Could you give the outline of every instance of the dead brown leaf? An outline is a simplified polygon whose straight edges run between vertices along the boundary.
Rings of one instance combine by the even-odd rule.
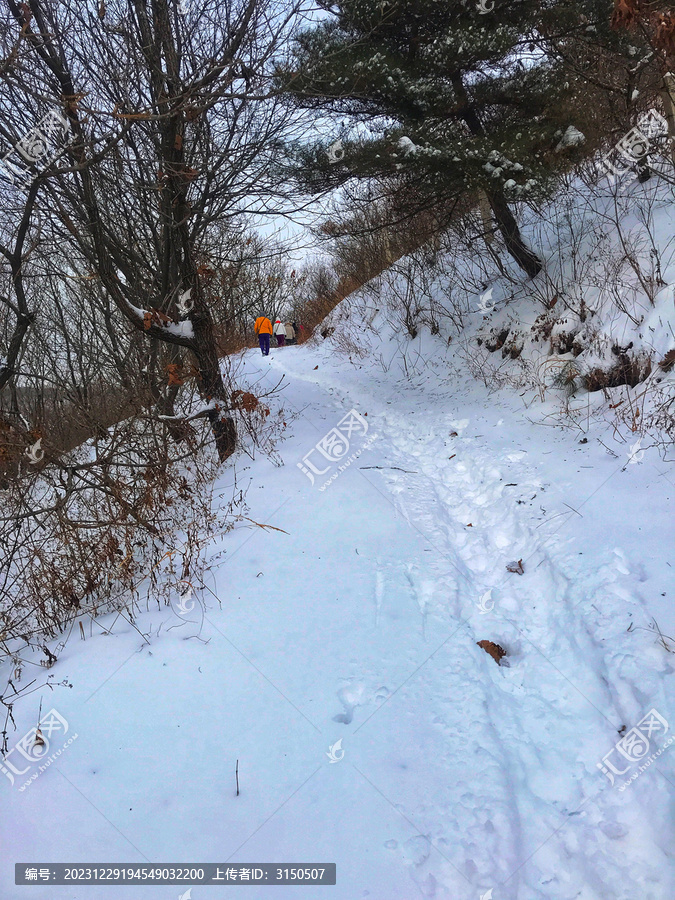
[[[496,661],[498,665],[501,665],[501,659],[507,655],[505,650],[499,645],[489,640],[481,640],[476,644],[483,649]]]
[[[675,364],[675,349],[670,349],[665,355],[663,359],[659,362],[659,366],[663,371],[668,372],[672,369]]]

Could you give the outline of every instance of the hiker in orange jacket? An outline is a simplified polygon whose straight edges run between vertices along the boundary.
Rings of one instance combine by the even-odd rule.
[[[272,324],[269,319],[263,316],[259,316],[255,322],[254,330],[259,339],[260,348],[263,356],[269,355],[270,345],[270,339],[273,331]]]

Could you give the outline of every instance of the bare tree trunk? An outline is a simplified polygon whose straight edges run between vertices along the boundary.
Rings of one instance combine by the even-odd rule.
[[[485,191],[499,230],[503,237],[508,251],[521,268],[531,277],[535,276],[541,271],[542,265],[538,257],[525,245],[516,221],[505,199],[503,192],[500,188]],[[476,111],[471,103],[460,72],[455,72],[452,77],[452,82],[461,106],[460,115],[473,135],[484,135],[485,131]]]
[[[225,413],[230,407],[230,399],[227,394],[221,373],[219,361],[215,347],[212,318],[208,314],[202,317],[195,311],[192,316],[196,345],[194,351],[199,366],[200,392],[206,401],[214,401],[214,409],[209,412],[208,418],[215,440],[216,447],[221,461],[226,460],[235,451],[237,434],[234,420]]]
[[[487,192],[488,200],[500,232],[505,242],[508,251],[521,268],[533,279],[542,269],[541,261],[526,245],[523,240],[517,223],[507,203],[501,190]]]

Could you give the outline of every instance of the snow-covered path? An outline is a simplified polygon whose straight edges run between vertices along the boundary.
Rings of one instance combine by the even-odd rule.
[[[509,448],[482,432],[507,429],[490,405],[464,419],[457,399],[432,390],[423,395],[433,413],[420,409],[420,384],[397,383],[393,392],[385,377],[353,377],[345,390],[345,367],[326,379],[301,364],[294,372],[290,363],[303,357],[277,354],[275,364],[290,374],[324,384],[344,409],[366,410],[377,435],[368,464],[360,460],[360,489],[385,490],[412,530],[427,541],[422,560],[405,555],[383,574],[381,560],[375,560],[380,597],[383,584],[409,581],[411,604],[419,610],[421,638],[426,642],[428,617],[448,628],[413,679],[399,690],[400,716],[387,722],[389,710],[381,709],[383,739],[389,744],[401,718],[411,717],[398,743],[424,749],[417,766],[428,773],[420,784],[409,785],[409,812],[420,831],[410,872],[424,896],[463,896],[462,876],[504,897],[612,897],[618,881],[631,893],[650,894],[650,882],[663,883],[653,896],[671,896],[672,863],[662,827],[669,819],[669,794],[675,768],[659,763],[662,774],[633,802],[619,803],[596,765],[617,740],[622,724],[631,729],[651,708],[668,709],[661,676],[672,671],[666,653],[625,633],[633,617],[644,627],[655,602],[645,604],[638,585],[650,579],[641,564],[632,572],[621,549],[597,539],[611,521],[603,504],[626,469],[623,459],[591,467],[590,482],[567,494],[567,485],[542,480],[540,458],[534,468],[525,463],[533,429],[508,417]],[[477,640],[488,638],[508,649],[510,668],[496,667],[489,657],[473,649]],[[385,782],[390,796],[400,797],[406,780],[389,771]],[[506,562],[522,559],[526,575],[505,572]],[[380,771],[387,752],[380,745],[370,764]],[[561,861],[579,854],[578,865],[562,872]],[[638,845],[627,855],[619,839]],[[575,519],[591,517],[582,532]],[[636,507],[629,485],[627,509]],[[647,474],[658,483],[657,469]],[[331,368],[328,355],[321,366]]]
[[[623,792],[619,788],[640,766],[614,753],[627,773],[612,785],[596,766],[653,708],[666,723],[671,720],[673,659],[647,627],[654,615],[665,633],[675,634],[671,500],[675,490],[655,456],[633,466],[567,433],[532,425],[513,400],[500,408],[472,383],[451,379],[433,365],[409,381],[307,346],[245,356],[244,367],[251,384],[271,385],[285,375],[284,406],[295,414],[280,450],[283,468],[259,458],[248,465],[250,517],[284,531],[251,528],[227,534],[213,548],[224,551],[199,598],[207,610],[202,629],[166,611],[146,614],[136,625],[154,635],[148,646],[131,627],[66,647],[54,674],[74,684],[47,697],[79,736],[53,766],[24,791],[6,786],[8,815],[3,815],[1,897],[178,897],[179,888],[14,887],[13,861],[337,862],[337,887],[252,888],[255,897],[405,900],[415,897],[508,900],[670,900],[675,894],[671,811],[675,784],[675,751],[666,751]],[[297,465],[353,408],[368,422],[368,435],[352,432],[350,453],[368,445],[323,492],[319,488],[339,463],[312,485]],[[634,741],[623,749],[645,759],[669,738],[652,719],[649,754]],[[499,666],[475,643],[486,638],[507,649],[509,666]],[[192,900],[226,893],[216,886],[192,888]],[[234,765],[239,758],[242,793],[234,796]],[[525,574],[507,573],[506,565],[521,558]],[[17,734],[31,726],[28,712]]]

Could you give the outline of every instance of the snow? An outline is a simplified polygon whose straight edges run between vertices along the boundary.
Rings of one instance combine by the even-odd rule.
[[[188,318],[177,323],[167,323],[162,326],[164,330],[170,333],[183,338],[190,339],[194,337],[194,332],[192,322]]]
[[[204,541],[211,560],[202,584],[175,586],[172,607],[141,603],[133,624],[111,615],[86,626],[86,641],[70,639],[50,673],[52,683],[15,705],[10,747],[35,724],[39,700],[62,717],[69,731],[54,734],[50,754],[70,743],[41,774],[34,765],[2,789],[0,897],[17,900],[27,892],[13,885],[13,862],[337,863],[336,887],[256,887],[254,898],[329,897],[333,900],[479,900],[670,900],[675,894],[674,846],[673,655],[657,634],[675,635],[673,518],[674,472],[654,442],[610,419],[617,400],[642,404],[645,385],[571,397],[566,417],[551,386],[551,367],[574,359],[528,337],[518,361],[487,354],[474,343],[481,329],[517,322],[524,335],[545,307],[532,296],[538,285],[500,278],[476,292],[463,334],[405,333],[391,303],[400,274],[393,273],[375,300],[367,289],[345,300],[329,317],[334,331],[328,340],[241,356],[241,380],[262,395],[283,377],[282,411],[288,426],[276,460],[255,454],[225,466],[215,491],[226,507],[234,482],[248,489],[249,519]],[[613,340],[662,355],[672,347],[674,262],[663,250],[672,236],[672,203],[653,206],[653,232],[663,260],[664,286],[641,308],[628,271],[620,277],[636,321],[620,317],[605,296],[603,220],[586,217],[584,197],[564,213],[586,230],[570,242],[584,282],[573,283],[568,259],[553,266],[561,234],[552,211],[532,244],[543,250],[551,285],[566,287],[552,335],[583,325],[572,310],[581,295],[595,312],[593,341],[576,360],[579,365],[607,364]],[[29,894],[36,899],[157,898],[158,888],[61,887],[36,884]],[[508,654],[499,666],[477,642],[496,642]],[[470,368],[496,357],[496,369],[481,382]],[[634,195],[627,197],[626,234],[638,224]],[[437,278],[434,296],[449,295],[448,282]],[[161,895],[179,897],[187,888],[168,887]],[[506,569],[522,559],[523,575]],[[237,760],[242,793],[234,791]],[[192,886],[193,900],[209,892]],[[661,374],[663,391],[675,379]]]
[[[570,147],[573,147],[584,143],[586,139],[584,134],[574,127],[575,126],[569,125],[556,147],[554,152],[559,152]]]
[[[246,462],[251,519],[283,529],[239,528],[213,540],[212,549],[223,553],[195,594],[200,614],[181,617],[168,608],[140,613],[134,625],[104,617],[86,641],[70,640],[51,672],[74,686],[41,691],[78,737],[25,791],[5,783],[0,896],[13,900],[27,893],[13,885],[13,861],[144,862],[337,862],[337,885],[331,888],[257,887],[255,898],[476,898],[492,889],[495,900],[666,899],[673,896],[673,826],[668,817],[675,774],[675,754],[667,750],[622,793],[596,767],[617,741],[653,708],[671,721],[673,664],[648,627],[654,616],[665,633],[673,634],[672,482],[669,470],[649,448],[638,464],[611,457],[593,437],[583,446],[571,430],[541,427],[514,392],[490,398],[483,385],[453,369],[443,341],[424,331],[412,342],[371,309],[362,327],[369,354],[352,365],[328,342],[243,355],[246,376],[270,387],[284,375],[283,408],[294,414],[280,469],[264,458]],[[350,453],[375,440],[322,493],[296,465],[354,408],[369,427],[350,436]],[[91,899],[122,895],[120,888],[33,886],[30,897]],[[34,723],[37,697],[15,708],[19,738]],[[486,638],[507,649],[509,666],[498,666],[476,643]],[[155,887],[135,887],[123,896],[158,897]],[[523,558],[524,576],[506,572],[509,561]],[[401,355],[418,362],[404,378]],[[239,761],[241,795],[235,796],[235,760]],[[179,896],[179,887],[163,889],[162,896]],[[233,481],[226,467],[220,492]],[[192,887],[195,900],[208,892]]]
[[[191,339],[195,336],[191,320],[186,319],[179,322],[173,322],[165,323],[161,326],[165,331],[181,338]],[[144,319],[146,315],[151,315],[150,311],[145,310],[128,303],[129,307],[136,316],[140,319]]]
[[[397,146],[403,151],[405,155],[417,152],[417,147],[409,137],[403,136],[397,141]]]

